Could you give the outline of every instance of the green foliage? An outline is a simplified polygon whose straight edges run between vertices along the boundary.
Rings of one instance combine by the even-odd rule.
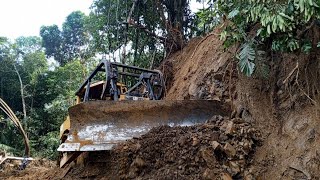
[[[20,153],[19,150],[18,150],[14,148],[4,144],[0,144],[0,152],[3,151],[9,153],[13,155],[19,154]]]
[[[64,58],[68,60],[69,61],[75,59],[79,59],[83,58],[84,54],[82,50],[88,38],[89,38],[85,28],[85,18],[86,18],[85,14],[79,11],[75,11],[68,15],[65,22],[64,21],[62,29],[63,45],[63,50],[66,52]]]
[[[28,37],[18,37],[15,41],[16,47],[20,53],[25,54],[29,54],[34,53],[38,51],[43,51],[40,49],[42,49],[41,45],[41,41],[40,37],[32,36]]]
[[[86,15],[79,11],[75,11],[68,15],[65,22],[64,21],[61,32],[57,25],[47,26],[42,26],[40,30],[40,35],[43,40],[43,46],[48,57],[52,57],[62,65],[66,64],[66,63],[76,59],[85,60],[93,56],[94,52],[89,49],[89,35],[87,30],[85,26],[86,20]]]
[[[208,1],[203,1],[203,4],[207,3],[208,7],[201,9],[197,12],[195,14],[195,18],[193,19],[193,23],[195,27],[191,30],[195,31],[195,35],[197,36],[211,32],[215,26],[216,27],[220,22],[220,19],[218,15],[214,9],[214,2],[210,0]]]
[[[55,153],[58,143],[58,134],[59,127],[63,121],[67,112],[67,108],[74,104],[75,100],[74,93],[82,82],[83,78],[87,75],[86,63],[82,64],[78,59],[50,71],[44,50],[41,46],[41,40],[37,37],[18,37],[15,42],[11,42],[4,40],[0,46],[2,61],[0,61],[0,96],[9,104],[20,119],[23,119],[21,115],[22,110],[20,89],[20,85],[17,74],[13,65],[14,65],[21,76],[23,84],[24,93],[27,113],[27,117],[24,122],[25,129],[29,137],[33,156],[38,156],[50,158],[54,158],[58,155]],[[7,151],[19,156],[23,154],[24,145],[18,130],[11,121],[7,120],[5,115],[0,112],[0,143],[12,148],[6,148]],[[89,60],[88,66],[93,63]]]
[[[312,48],[312,45],[310,41],[306,41],[308,42],[304,42],[303,46],[301,48],[304,53],[309,53]]]
[[[270,45],[272,51],[288,51],[290,52],[300,50],[306,53],[310,52],[315,46],[312,45],[316,39],[314,39],[306,34],[320,17],[320,7],[319,9],[320,2],[315,0],[269,0],[252,0],[246,1],[242,0],[238,1],[230,0],[218,0],[216,3],[217,13],[228,18],[233,23],[228,23],[228,25],[221,35],[221,37],[225,39],[225,43],[227,47],[239,41],[242,42],[246,41],[247,36],[255,39],[263,43],[268,47]]]
[[[250,76],[252,75],[255,69],[255,63],[254,65],[255,55],[255,51],[253,47],[253,43],[252,42],[248,42],[241,45],[243,46],[240,47],[240,51],[237,58],[239,59],[239,63],[240,71],[244,73],[245,75]]]
[[[91,44],[99,53],[108,55],[110,60],[116,60],[124,63],[136,65],[140,64],[147,65],[143,67],[150,67],[150,64],[156,65],[160,63],[159,59],[154,57],[163,57],[164,42],[155,36],[147,33],[143,29],[147,30],[161,37],[161,34],[156,32],[163,32],[163,34],[167,34],[165,25],[160,18],[160,12],[157,13],[157,7],[155,2],[151,0],[145,1],[137,1],[137,2],[130,18],[130,22],[144,28],[133,27],[127,23],[127,18],[135,0],[122,1],[114,0],[105,1],[103,0],[95,0],[92,6],[92,11],[87,21],[86,26],[92,36],[93,40]],[[172,21],[177,21],[174,17]],[[141,62],[145,60],[148,62]]]
[[[54,57],[55,60],[62,64],[64,62],[64,58],[62,54],[62,39],[61,32],[56,24],[51,26],[42,26],[40,29],[40,35],[42,38],[42,45],[45,49],[45,52],[48,57]]]
[[[39,139],[38,140],[33,142],[32,150],[34,155],[40,157],[44,157],[54,160],[58,158],[58,153],[57,149],[59,145],[59,141],[58,136],[59,138],[59,132],[57,131],[52,131],[54,132],[50,132],[43,136],[39,137]],[[37,149],[41,149],[41,151],[37,151]]]
[[[0,131],[1,129],[0,138],[0,150],[3,150],[14,155],[18,155],[20,156],[22,155],[24,150],[24,146],[22,138],[19,133],[21,133],[19,131],[14,125],[11,121],[6,119],[5,122],[6,123],[1,123]]]

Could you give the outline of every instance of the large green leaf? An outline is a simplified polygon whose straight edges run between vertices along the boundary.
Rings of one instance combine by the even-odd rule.
[[[237,9],[235,9],[231,11],[228,16],[228,19],[231,19],[238,15],[240,11]]]
[[[253,73],[255,69],[255,65],[253,61],[255,60],[255,55],[256,57],[255,50],[252,46],[254,45],[250,42],[246,42],[248,43],[245,43],[241,46],[240,51],[238,55],[240,71],[246,75],[247,76],[251,76]]]

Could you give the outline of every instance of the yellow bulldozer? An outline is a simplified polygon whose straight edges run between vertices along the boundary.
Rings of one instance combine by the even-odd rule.
[[[101,151],[106,151],[110,150],[118,143],[125,141],[134,137],[138,137],[148,132],[151,128],[162,125],[177,126],[189,126],[198,123],[202,123],[209,119],[214,115],[227,115],[229,111],[227,107],[222,105],[221,102],[209,100],[163,100],[165,92],[165,85],[162,73],[157,70],[151,70],[108,61],[103,59],[80,87],[76,93],[77,99],[77,104],[69,108],[69,112],[68,116],[60,128],[60,137],[61,143],[58,149],[62,154],[60,161],[60,167],[63,167],[75,160],[84,152]]]

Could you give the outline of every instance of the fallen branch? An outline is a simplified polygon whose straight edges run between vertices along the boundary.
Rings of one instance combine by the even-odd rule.
[[[25,156],[29,157],[30,155],[30,149],[29,140],[26,133],[25,132],[22,125],[19,120],[7,104],[0,98],[0,110],[2,110],[9,118],[15,125],[19,130],[22,135],[23,135],[25,146]]]
[[[25,158],[21,157],[7,156],[2,157],[4,156],[0,156],[0,165],[4,163],[5,161],[10,160],[19,160],[24,161],[22,160],[32,161],[35,159],[31,158]]]

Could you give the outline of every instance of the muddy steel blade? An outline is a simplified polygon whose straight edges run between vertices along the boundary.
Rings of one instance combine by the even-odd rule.
[[[153,127],[162,125],[177,126],[188,126],[204,122],[209,119],[214,115],[220,115],[224,116],[229,114],[228,108],[218,101],[206,100],[182,100],[178,101],[164,100],[158,101],[95,101],[79,104],[70,108],[69,113],[71,124],[71,131],[66,142],[60,145],[58,151],[89,151],[108,150],[112,148],[112,146],[120,142],[134,137],[138,137],[148,132]]]

